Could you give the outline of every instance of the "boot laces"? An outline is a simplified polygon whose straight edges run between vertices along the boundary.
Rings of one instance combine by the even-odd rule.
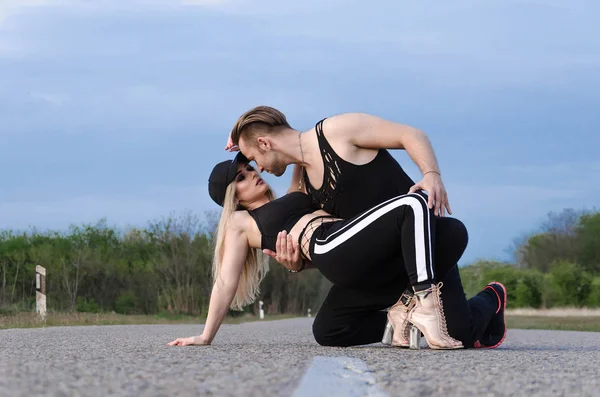
[[[441,287],[443,286],[443,282],[439,282],[436,286],[435,291],[436,293],[436,297],[439,303],[439,315],[441,330],[443,335],[452,339],[448,333],[447,329],[447,325],[444,312],[443,309],[443,302],[441,296]]]

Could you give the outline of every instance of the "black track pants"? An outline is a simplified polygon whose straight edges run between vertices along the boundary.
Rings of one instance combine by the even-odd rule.
[[[387,261],[381,262],[367,260],[361,266],[363,277],[362,282],[353,282],[351,286],[333,285],[318,312],[313,324],[313,335],[319,344],[329,346],[354,346],[381,342],[387,318],[386,309],[395,304],[409,283],[406,273],[398,272],[400,258],[391,258]],[[468,236],[466,228],[459,219],[443,217],[436,220],[434,263],[437,280],[443,282],[441,293],[449,334],[462,342],[466,348],[473,347],[474,341],[479,340],[497,308],[497,303],[487,295],[482,294],[467,300],[462,285],[457,263],[467,246]],[[342,269],[349,266],[344,262],[336,264]]]
[[[435,282],[435,273],[433,260],[435,229],[435,217],[432,209],[427,208],[427,199],[421,193],[412,193],[390,199],[350,219],[325,223],[315,230],[310,243],[311,261],[334,285],[348,287],[364,284],[364,277],[374,270],[374,264],[398,263],[398,274],[407,274],[410,285],[427,285]],[[403,260],[398,262],[398,257]]]

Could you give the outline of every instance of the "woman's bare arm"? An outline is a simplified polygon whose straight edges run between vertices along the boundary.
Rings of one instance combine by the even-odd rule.
[[[222,260],[220,276],[214,283],[210,298],[208,315],[202,335],[186,338],[180,338],[168,344],[170,345],[197,345],[210,344],[214,338],[226,315],[237,290],[239,281],[243,266],[245,262],[248,249],[248,240],[244,231],[240,228],[235,226],[227,228],[224,243],[224,252]]]
[[[237,290],[242,268],[247,256],[248,248],[248,241],[244,233],[241,229],[236,228],[227,230],[224,245],[225,245],[220,277],[215,282],[211,295],[207,319],[202,336],[210,343],[213,340],[224,318],[228,311],[234,296]]]

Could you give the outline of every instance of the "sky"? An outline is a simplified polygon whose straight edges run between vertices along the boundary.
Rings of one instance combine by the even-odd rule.
[[[479,259],[511,261],[514,241],[537,231],[550,212],[599,208],[600,45],[600,4],[594,1],[506,0],[440,2],[436,1],[359,0],[206,0],[168,1],[0,0],[0,229],[25,230],[65,230],[72,224],[95,223],[105,217],[108,224],[119,228],[142,227],[155,220],[189,211],[201,215],[221,209],[208,198],[207,178],[215,163],[233,157],[223,149],[232,126],[241,113],[257,105],[271,105],[284,112],[295,129],[307,130],[324,117],[347,112],[364,112],[422,129],[430,139],[438,160],[453,215],[464,222],[469,232],[469,244],[459,264],[464,265]],[[422,175],[405,151],[391,151],[415,182]],[[292,167],[282,177],[264,176],[279,195],[286,193]]]

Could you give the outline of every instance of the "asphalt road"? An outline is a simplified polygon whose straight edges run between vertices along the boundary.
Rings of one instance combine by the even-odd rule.
[[[385,396],[600,396],[600,333],[510,330],[504,344],[496,350],[460,350],[456,351],[404,350],[379,344],[350,348],[327,348],[316,345],[311,334],[311,318],[276,321],[265,321],[223,326],[211,346],[170,347],[165,344],[173,339],[198,334],[202,325],[165,325],[58,327],[41,329],[0,330],[0,396],[201,396],[352,396],[356,395]]]

